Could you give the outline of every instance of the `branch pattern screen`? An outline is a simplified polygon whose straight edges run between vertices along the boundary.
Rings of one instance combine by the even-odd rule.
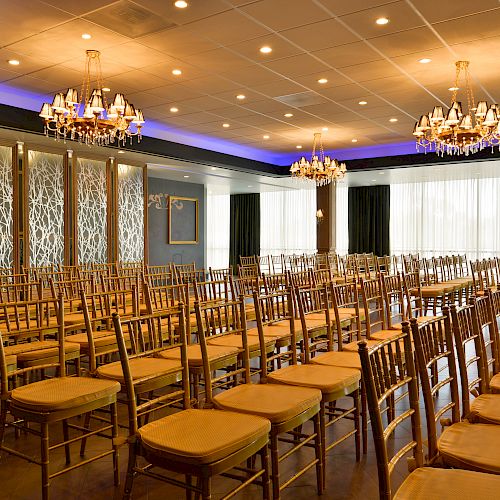
[[[144,199],[143,168],[120,164],[118,166],[118,231],[119,253],[119,260],[123,262],[131,262],[142,261],[144,258]]]
[[[64,184],[63,157],[59,155],[34,151],[29,151],[28,180],[28,205],[30,256],[30,266],[41,266],[62,263],[64,258]]]
[[[8,147],[0,146],[0,267],[11,267],[13,263],[13,190],[12,167],[12,149]]]
[[[77,169],[77,223],[78,245],[78,260],[79,264],[90,263],[102,263],[107,262],[107,185],[106,162],[78,158]]]

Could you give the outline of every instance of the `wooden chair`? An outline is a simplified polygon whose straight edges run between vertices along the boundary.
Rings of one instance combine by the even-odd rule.
[[[251,382],[250,364],[244,302],[241,298],[224,304],[197,304],[196,308],[202,349],[204,353],[204,360],[208,360],[208,347],[206,340],[215,336],[237,335],[243,338],[243,350],[240,364],[221,376],[213,376],[213,369],[207,361],[204,362],[205,376],[207,383],[207,398],[206,405],[222,410],[226,410],[264,417],[271,421],[270,439],[271,463],[271,474],[273,490],[273,499],[279,499],[281,491],[312,467],[316,467],[317,485],[318,495],[323,492],[323,458],[321,450],[320,422],[319,417],[321,394],[320,390],[270,384],[255,384]],[[314,446],[315,458],[294,471],[293,476],[285,481],[281,480],[280,463],[304,446]],[[264,301],[258,300],[256,308],[262,303],[269,304],[268,315],[277,310],[277,297],[267,297]],[[214,317],[228,317],[233,317],[233,322],[222,324],[214,330],[212,326]],[[311,433],[298,432],[296,429],[311,420],[315,429]],[[284,454],[279,454],[278,445],[281,440],[292,445]],[[269,360],[265,354],[261,354],[261,364],[265,365]],[[216,394],[214,385],[225,390]],[[234,379],[243,378],[239,384],[234,384]],[[265,351],[265,340],[260,353]]]
[[[57,312],[57,316],[53,318],[52,327],[57,332],[56,355],[46,358],[44,363],[13,369],[9,367],[7,351],[4,347],[5,338],[0,337],[0,378],[1,396],[0,439],[1,450],[41,466],[42,484],[42,499],[49,499],[49,486],[51,479],[97,460],[113,456],[114,481],[116,486],[119,480],[118,467],[118,453],[116,442],[118,428],[117,424],[116,397],[120,387],[116,382],[83,377],[66,377],[64,318],[64,302],[62,296],[58,296],[58,307],[52,306],[52,310]],[[15,421],[10,424],[18,430],[40,437],[41,449],[41,459],[35,458],[20,451],[5,445],[5,431],[9,413]],[[111,450],[101,452],[78,463],[70,465],[70,444],[86,439],[93,436],[109,437],[112,441]],[[92,430],[77,423],[71,423],[70,419],[86,414],[94,410],[109,408],[111,415],[111,423]],[[50,470],[50,453],[62,447],[66,448],[66,467],[55,472]],[[64,440],[55,444],[50,442],[50,428],[57,423],[62,423]],[[36,372],[56,375],[31,383],[27,383],[30,374]],[[75,437],[70,437],[71,429],[80,433]]]
[[[193,491],[204,500],[210,500],[212,490],[211,479],[217,475],[236,476],[230,471],[255,455],[260,454],[263,465],[258,469],[246,470],[246,474],[237,476],[241,483],[231,493],[235,494],[249,484],[260,479],[263,490],[263,498],[269,498],[269,477],[267,447],[270,422],[265,418],[233,412],[190,408],[190,401],[186,339],[183,305],[168,311],[164,311],[158,318],[170,316],[172,323],[180,324],[180,336],[168,347],[164,346],[154,352],[159,353],[172,349],[180,350],[181,354],[176,372],[171,374],[170,384],[178,384],[171,391],[145,403],[138,404],[137,400],[142,391],[134,377],[131,362],[144,357],[144,353],[128,355],[124,329],[133,340],[132,345],[140,346],[143,326],[141,318],[129,320],[122,325],[119,316],[114,316],[114,322],[128,404],[129,420],[129,457],[124,498],[131,498],[134,477],[139,474],[169,483],[184,489],[189,499]],[[152,407],[181,407],[180,411],[147,423],[143,417],[149,413]],[[155,471],[154,467],[185,476],[185,481]],[[143,457],[148,465],[139,466],[138,457]],[[191,484],[193,476],[197,479],[196,485]]]
[[[367,382],[367,394],[377,461],[380,500],[425,500],[432,498],[443,500],[454,500],[458,498],[473,498],[492,499],[496,497],[500,483],[500,478],[493,475],[461,470],[424,467],[418,388],[408,323],[404,322],[401,333],[392,339],[387,340],[369,349],[365,341],[360,341],[359,352],[364,378]],[[389,398],[394,396],[403,390],[408,396],[408,407],[398,414],[398,418],[384,426],[382,407]],[[410,453],[409,465],[410,473],[394,495],[392,486],[392,476],[399,461]],[[411,440],[402,444],[394,451],[393,437],[397,432],[397,428],[409,421],[411,422]]]
[[[219,280],[228,279],[232,276],[232,272],[231,268],[224,268],[214,269],[210,267],[209,268],[209,273],[208,271],[209,279],[212,280]]]
[[[410,319],[412,335],[426,414],[428,449],[428,461],[430,465],[439,464],[450,467],[494,474],[500,474],[500,426],[464,421],[460,420],[460,405],[452,330],[448,306],[445,306],[443,312],[444,316],[420,325],[415,318]],[[437,396],[439,391],[444,390],[449,387],[450,399],[446,404],[438,404]],[[438,422],[445,427],[438,439],[437,430]]]

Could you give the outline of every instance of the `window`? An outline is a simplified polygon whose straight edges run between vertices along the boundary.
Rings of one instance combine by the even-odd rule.
[[[220,268],[227,268],[229,264],[229,245],[230,223],[230,194],[219,195],[207,195],[206,213],[207,213],[206,258],[207,266],[215,269]]]
[[[261,255],[298,254],[316,252],[316,188],[290,190],[260,193],[261,216]]]

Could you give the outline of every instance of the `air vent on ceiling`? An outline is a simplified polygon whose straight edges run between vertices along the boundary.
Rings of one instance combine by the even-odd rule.
[[[128,0],[122,0],[88,14],[84,18],[110,30],[114,31],[131,38],[137,38],[149,34],[172,28],[177,26],[174,22],[167,20],[135,3]]]
[[[318,94],[312,91],[303,92],[286,95],[275,97],[274,99],[282,103],[290,106],[299,107],[303,107],[313,105],[322,104],[328,101]]]

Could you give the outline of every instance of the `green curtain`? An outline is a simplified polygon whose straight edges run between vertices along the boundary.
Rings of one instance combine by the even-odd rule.
[[[348,196],[348,222],[349,244],[349,253],[368,253],[373,252],[376,256],[390,255],[389,227],[390,215],[390,185],[376,186],[349,187]]]
[[[239,256],[260,255],[260,193],[253,193],[251,194],[239,194],[230,196],[230,251],[229,260],[230,266],[234,266],[234,270],[239,262]]]

